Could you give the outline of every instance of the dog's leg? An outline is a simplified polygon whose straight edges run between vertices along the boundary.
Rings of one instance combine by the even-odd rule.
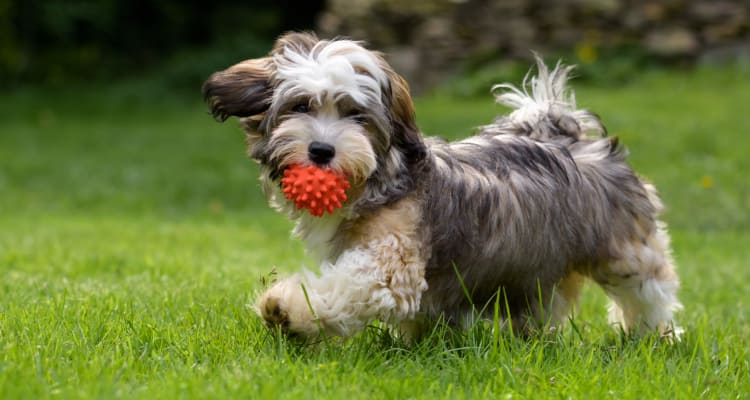
[[[564,325],[566,321],[574,311],[578,304],[581,290],[585,281],[584,276],[574,272],[570,272],[557,284],[554,290],[551,303],[549,307],[549,321],[551,329],[555,329]]]
[[[593,276],[612,300],[609,311],[610,322],[627,333],[633,332],[642,334],[651,331],[656,331],[662,334],[680,334],[680,329],[674,325],[673,313],[682,307],[675,294],[680,286],[669,250],[669,237],[663,226],[658,222],[658,227],[646,240],[620,244],[622,258],[612,261]]]
[[[349,336],[358,332],[374,319],[380,319],[391,324],[414,318],[420,304],[421,296],[427,287],[424,277],[424,264],[410,239],[396,235],[390,235],[343,252],[333,264],[322,266],[322,275],[316,276],[311,273],[295,275],[272,286],[260,299],[256,310],[269,324],[280,325],[286,331],[308,337],[326,335]]]
[[[514,332],[523,336],[528,336],[540,333],[553,332],[564,325],[576,306],[585,280],[584,276],[571,270],[557,283],[543,285],[537,282],[537,288],[525,296],[525,307],[511,309],[511,325]]]
[[[425,335],[429,330],[432,325],[429,322],[424,316],[416,316],[415,318],[411,318],[400,321],[396,324],[391,325],[391,333],[396,336],[401,338],[408,343],[412,343],[425,336]]]

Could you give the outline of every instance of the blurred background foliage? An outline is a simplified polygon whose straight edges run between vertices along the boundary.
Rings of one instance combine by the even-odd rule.
[[[290,0],[224,0],[220,1],[142,0],[0,0],[0,85],[15,86],[31,83],[58,85],[70,80],[115,79],[142,74],[159,67],[168,83],[194,86],[205,78],[210,71],[237,61],[239,57],[253,57],[267,52],[269,43],[282,31],[294,29],[314,29],[315,15],[323,8],[323,0],[296,1]]]
[[[218,0],[209,2],[170,0],[0,0],[0,89],[29,85],[58,86],[74,82],[107,81],[150,75],[154,84],[195,90],[209,73],[238,61],[266,53],[274,38],[286,30],[316,30],[322,37],[345,36],[366,41],[383,52],[418,93],[437,86],[448,87],[454,94],[483,94],[497,81],[518,79],[525,73],[534,49],[549,59],[560,58],[579,65],[579,76],[602,83],[621,82],[649,67],[665,65],[682,67],[705,63],[750,63],[750,4],[745,0],[429,0],[412,1],[388,0]]]

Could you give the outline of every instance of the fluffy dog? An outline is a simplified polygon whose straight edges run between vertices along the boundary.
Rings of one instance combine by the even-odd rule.
[[[676,295],[679,285],[664,224],[657,219],[663,207],[653,186],[637,176],[625,162],[626,152],[615,138],[608,138],[597,116],[576,108],[573,94],[565,87],[570,67],[559,65],[551,71],[539,60],[537,76],[526,80],[520,89],[508,84],[495,86],[496,101],[515,110],[478,129],[477,135],[454,143],[422,136],[416,125],[414,108],[407,84],[378,54],[351,40],[320,40],[311,33],[289,33],[279,38],[268,56],[245,61],[213,74],[204,84],[203,94],[215,119],[239,118],[247,136],[250,156],[260,164],[262,185],[271,205],[297,222],[294,232],[320,260],[321,274],[301,273],[276,282],[257,301],[257,311],[268,324],[303,337],[355,334],[377,318],[411,337],[441,318],[456,326],[465,326],[497,300],[505,322],[522,332],[564,322],[576,303],[586,277],[600,285],[611,299],[610,321],[625,332],[672,332],[674,312],[681,307]],[[317,218],[297,209],[281,193],[280,179],[291,164],[318,165],[346,175],[352,184],[345,205],[332,214]]]

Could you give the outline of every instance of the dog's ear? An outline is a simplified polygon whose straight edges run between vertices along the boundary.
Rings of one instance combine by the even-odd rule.
[[[368,184],[363,195],[357,203],[357,212],[364,213],[377,209],[384,204],[389,204],[402,198],[415,188],[423,170],[426,166],[427,148],[416,125],[414,107],[406,81],[392,70],[381,57],[381,67],[386,74],[389,82],[382,87],[382,102],[384,107],[388,112],[391,126],[390,147],[379,161],[383,163],[368,179]]]
[[[403,78],[389,68],[385,70],[389,77],[390,87],[386,93],[387,103],[392,111],[392,122],[394,135],[392,145],[400,149],[402,153],[406,155],[407,163],[411,165],[416,165],[422,162],[426,156],[426,146],[416,125],[414,106],[410,93],[408,83]]]
[[[270,106],[273,89],[271,81],[274,65],[270,56],[241,62],[225,70],[212,74],[202,87],[203,96],[208,105],[213,116],[221,122],[232,116],[241,117],[251,117],[264,113]]]

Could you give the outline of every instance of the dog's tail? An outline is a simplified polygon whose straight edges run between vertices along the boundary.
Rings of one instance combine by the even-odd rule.
[[[492,90],[497,102],[513,109],[509,115],[498,117],[493,124],[484,127],[482,132],[490,134],[513,134],[525,136],[538,140],[551,140],[556,137],[565,136],[577,140],[590,134],[598,136],[606,135],[606,130],[596,115],[588,111],[576,109],[575,95],[567,86],[568,76],[573,67],[564,65],[559,62],[551,72],[540,57],[536,56],[537,76],[532,76],[531,71],[526,75],[520,88],[508,83],[495,85]]]

